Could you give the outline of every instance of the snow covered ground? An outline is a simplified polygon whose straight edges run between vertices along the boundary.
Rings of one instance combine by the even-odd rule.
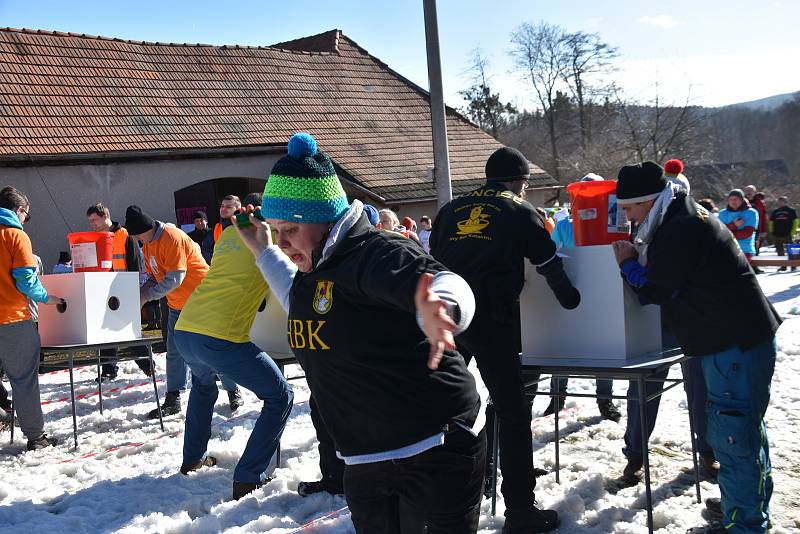
[[[184,477],[177,472],[181,462],[183,415],[165,418],[166,434],[142,415],[154,407],[152,387],[132,363],[125,363],[112,387],[121,388],[104,395],[104,415],[98,411],[93,367],[76,372],[77,392],[90,394],[77,402],[80,450],[72,450],[72,425],[67,374],[62,372],[42,376],[41,386],[47,430],[62,440],[58,447],[25,453],[22,438],[9,444],[6,432],[0,452],[0,532],[109,532],[210,533],[214,532],[345,533],[353,531],[344,499],[321,494],[303,499],[295,493],[298,482],[319,477],[315,437],[308,410],[308,391],[304,380],[293,381],[296,404],[283,437],[283,461],[275,480],[242,501],[230,502],[232,471],[252,428],[258,404],[252,393],[244,392],[246,404],[234,418],[229,413],[226,395],[221,394],[216,410],[209,451],[219,459],[219,466]],[[562,520],[561,533],[646,533],[643,484],[611,494],[605,490],[604,479],[619,476],[625,461],[621,453],[624,425],[600,420],[593,399],[570,399],[562,415],[561,484],[556,484],[554,474],[538,479],[537,498],[541,505],[559,510]],[[778,332],[779,356],[773,383],[772,402],[767,415],[774,470],[775,493],[772,506],[774,534],[800,532],[800,445],[797,439],[800,410],[800,273],[776,273],[772,269],[758,279],[780,313],[789,318]],[[705,524],[688,471],[691,466],[686,400],[683,391],[678,387],[665,394],[652,441],[651,457],[656,527],[660,533],[683,533],[689,527]],[[553,416],[533,419],[535,463],[549,470],[554,465]],[[489,500],[482,502],[481,533],[501,532],[503,501],[499,495],[497,519],[491,517]],[[570,381],[571,391],[593,390],[593,381]],[[703,497],[719,495],[717,487],[710,482],[702,482]],[[541,396],[534,402],[534,417],[543,411],[549,400]],[[621,395],[628,385],[616,381],[615,392]],[[289,367],[288,375],[300,375],[299,368]],[[164,367],[163,354],[156,360],[161,372]]]

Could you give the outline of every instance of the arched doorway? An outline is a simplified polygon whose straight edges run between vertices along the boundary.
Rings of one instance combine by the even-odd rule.
[[[196,211],[205,211],[208,217],[209,225],[213,227],[219,220],[219,205],[222,198],[228,195],[235,195],[242,199],[249,193],[263,191],[266,181],[262,179],[231,177],[226,177],[203,181],[175,191],[174,198],[176,219],[178,226],[193,224],[193,216]]]

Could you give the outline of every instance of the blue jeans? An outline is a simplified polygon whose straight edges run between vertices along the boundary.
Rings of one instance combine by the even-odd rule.
[[[206,454],[208,441],[211,435],[211,423],[214,405],[218,395],[214,374],[220,372],[255,393],[264,404],[245,448],[234,472],[234,481],[256,483],[260,481],[277,447],[293,404],[293,391],[271,358],[252,343],[236,343],[204,335],[179,330],[174,332],[173,338],[192,371],[193,383],[190,393],[185,422],[185,435],[183,451],[183,464],[198,463]]]
[[[769,504],[773,488],[769,450],[764,417],[770,398],[770,388],[776,357],[774,337],[746,351],[735,348],[703,357],[702,366],[708,392],[708,440],[714,451],[721,467],[718,477],[725,528],[730,534],[766,532],[769,516]]]
[[[613,387],[613,380],[609,379],[604,379],[596,378],[596,392],[600,395],[611,395]],[[568,383],[568,378],[559,378],[553,377],[551,380],[551,392],[556,390],[556,385],[558,385],[558,391],[563,393],[567,391]],[[599,402],[602,399],[598,399]]]
[[[175,342],[174,337],[176,324],[180,315],[180,310],[169,308],[167,323],[166,350],[166,360],[167,392],[176,392],[186,390],[189,382],[189,368],[181,352]],[[236,390],[236,383],[222,375],[220,375],[221,388],[226,391],[232,391]]]
[[[704,456],[710,456],[713,451],[706,439],[706,390],[701,365],[703,358],[692,358],[682,365],[682,371],[687,398],[689,412],[695,432],[697,453]],[[626,431],[624,437],[625,446],[623,452],[627,458],[637,460],[641,459],[643,455],[641,443],[641,422],[639,412],[639,401],[629,400],[627,404],[627,414]],[[647,415],[647,434],[648,440],[655,427],[661,396],[658,396],[647,403],[646,411]],[[669,371],[667,370],[652,376],[655,381],[647,382],[645,389],[648,396],[660,390],[663,386]],[[630,380],[628,396],[638,396],[638,383]]]

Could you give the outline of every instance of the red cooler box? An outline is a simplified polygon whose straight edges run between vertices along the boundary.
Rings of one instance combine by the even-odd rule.
[[[618,240],[629,240],[630,226],[624,211],[618,206],[616,196],[616,181],[605,180],[578,182],[568,184],[567,189],[570,195],[575,242],[575,246],[603,245],[612,243]]]

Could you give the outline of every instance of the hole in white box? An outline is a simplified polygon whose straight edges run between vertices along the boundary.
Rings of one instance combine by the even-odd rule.
[[[108,306],[112,311],[116,311],[120,306],[120,302],[118,298],[114,296],[113,296],[108,299]]]
[[[67,309],[67,305],[66,301],[64,301],[62,302],[57,304],[56,307],[57,311],[60,313],[65,313],[66,309]]]

